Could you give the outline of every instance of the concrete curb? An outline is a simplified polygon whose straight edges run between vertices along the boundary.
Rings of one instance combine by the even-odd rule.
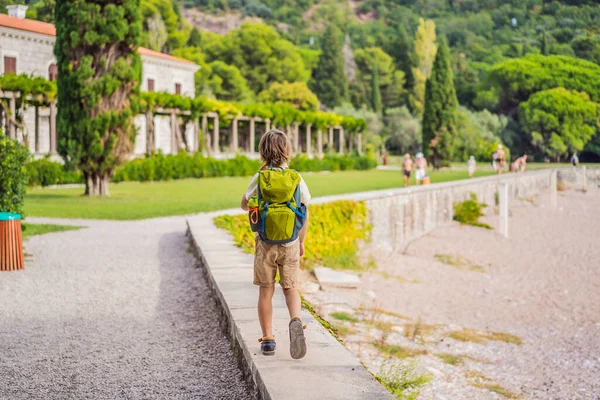
[[[260,352],[260,346],[257,340],[261,335],[256,309],[258,289],[253,284],[253,255],[243,253],[233,243],[228,233],[215,227],[212,220],[214,216],[223,213],[211,213],[188,218],[188,234],[191,239],[194,251],[202,265],[205,274],[223,313],[223,323],[248,381],[255,386],[261,399],[270,400],[305,400],[310,397],[322,400],[346,399],[367,400],[390,400],[394,397],[379,384],[354,356],[322,327],[307,311],[303,310],[302,318],[307,327],[306,333],[308,352],[306,357],[301,360],[292,360],[289,354],[289,341],[287,329],[289,318],[282,291],[277,287],[273,303],[274,310],[273,323],[278,348],[275,356],[265,357]]]

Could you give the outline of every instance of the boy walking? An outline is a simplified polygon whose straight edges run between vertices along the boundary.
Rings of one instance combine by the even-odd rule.
[[[304,246],[308,224],[308,210],[306,206],[312,197],[303,179],[296,171],[287,168],[291,155],[291,144],[285,134],[278,130],[270,130],[263,135],[259,143],[259,153],[264,164],[260,171],[253,178],[241,201],[241,209],[249,211],[249,200],[256,216],[255,222],[251,216],[251,226],[257,234],[255,238],[254,284],[259,286],[258,313],[262,331],[261,350],[264,355],[273,355],[276,347],[272,326],[272,298],[274,293],[276,275],[279,270],[280,280],[290,317],[289,329],[291,358],[299,359],[306,355],[306,346],[302,322],[300,318],[301,308],[301,298],[296,288],[298,276],[300,259],[304,254]]]

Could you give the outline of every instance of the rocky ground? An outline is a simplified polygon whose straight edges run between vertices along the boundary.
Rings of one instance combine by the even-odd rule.
[[[377,269],[362,273],[360,288],[319,290],[311,275],[305,274],[304,294],[326,318],[334,323],[347,346],[375,373],[394,365],[417,376],[431,378],[420,390],[420,399],[487,399],[510,398],[537,399],[600,399],[600,210],[600,189],[593,187],[587,193],[571,190],[559,192],[558,209],[551,208],[547,195],[522,199],[511,204],[510,238],[503,238],[497,231],[455,224],[438,229],[408,245],[403,251],[392,254],[369,254],[376,259]],[[496,228],[498,218],[491,206],[483,220]]]

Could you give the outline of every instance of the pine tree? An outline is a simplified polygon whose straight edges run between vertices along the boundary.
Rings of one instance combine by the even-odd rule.
[[[138,108],[139,83],[141,78],[141,61],[137,50],[141,36],[140,0],[57,0],[55,9],[56,33],[55,53],[58,67],[58,101],[57,128],[60,133],[59,152],[66,162],[76,165],[84,173],[87,196],[109,195],[108,184],[117,166],[127,159],[132,150],[137,132],[133,120]]]
[[[335,25],[329,24],[324,32],[320,59],[314,74],[312,88],[319,98],[322,103],[331,108],[341,105],[348,97],[348,82],[344,70],[345,62],[344,57],[342,52],[343,46],[341,38],[341,33]]]
[[[426,156],[430,158],[436,169],[449,163],[452,159],[454,142],[456,135],[456,115],[458,103],[454,86],[448,46],[446,40],[443,38],[437,51],[430,78],[426,81],[425,104],[422,127],[423,143]]]
[[[191,32],[187,42],[187,46],[192,47],[201,47],[201,42],[202,40],[200,32],[197,28],[193,28]]]
[[[377,62],[374,62],[372,77],[371,82],[371,91],[372,109],[377,113],[381,113],[382,109],[382,100],[379,82],[379,72]]]

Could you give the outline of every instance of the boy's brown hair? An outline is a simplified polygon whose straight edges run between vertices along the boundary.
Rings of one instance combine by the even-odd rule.
[[[259,151],[261,158],[267,166],[273,166],[278,167],[283,165],[289,163],[291,155],[291,144],[285,133],[279,130],[273,129],[262,135],[259,144]]]

